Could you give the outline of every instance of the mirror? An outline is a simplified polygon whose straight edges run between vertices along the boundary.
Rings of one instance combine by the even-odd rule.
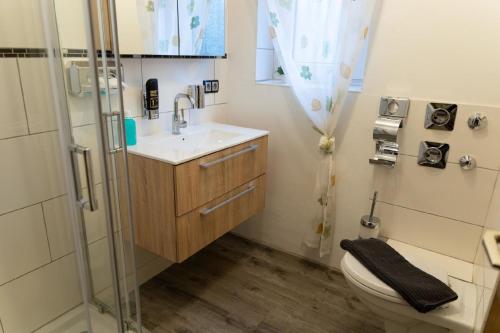
[[[127,54],[165,55],[174,56],[225,56],[225,0],[121,0],[116,2],[119,39],[120,45],[120,53]]]

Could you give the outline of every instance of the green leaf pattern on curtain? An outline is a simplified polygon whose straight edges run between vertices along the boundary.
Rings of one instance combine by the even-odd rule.
[[[175,8],[176,4],[176,0],[136,0],[136,5],[138,18],[141,23],[141,30],[143,39],[143,49],[145,53],[160,54],[178,54],[177,15],[176,11],[172,11],[171,8]]]
[[[296,97],[313,124],[313,128],[319,135],[319,141],[317,149],[318,153],[318,162],[315,191],[312,199],[318,203],[315,215],[311,217],[310,226],[304,236],[303,243],[311,248],[318,248],[320,257],[330,253],[334,229],[335,207],[335,186],[336,182],[335,161],[335,130],[351,81],[353,69],[358,60],[368,34],[376,0],[267,0],[267,6],[269,22],[269,33],[282,65]]]
[[[211,0],[183,0],[179,2],[180,9],[179,14],[182,18],[186,18],[186,24],[183,24],[184,20],[181,19],[181,23],[179,27],[180,31],[180,35],[183,40],[183,44],[186,49],[185,50],[181,49],[179,53],[194,54],[200,54],[205,37],[205,29],[207,22],[209,11],[209,7]]]

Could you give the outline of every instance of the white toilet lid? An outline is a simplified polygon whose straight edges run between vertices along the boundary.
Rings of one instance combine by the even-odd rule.
[[[345,269],[348,274],[359,283],[370,289],[385,295],[399,299],[403,299],[397,292],[373,274],[366,268],[353,256],[348,252],[344,255],[342,268]],[[442,269],[436,266],[429,265],[429,264],[413,258],[405,257],[407,260],[415,266],[439,279],[444,283],[448,285],[448,274]]]

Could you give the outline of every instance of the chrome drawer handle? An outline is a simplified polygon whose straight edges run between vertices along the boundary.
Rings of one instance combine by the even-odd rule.
[[[218,159],[208,162],[200,164],[200,167],[205,169],[209,168],[214,165],[218,164],[227,160],[234,158],[243,154],[257,150],[259,146],[258,144],[251,144],[251,145],[237,152],[230,154],[219,159]]]
[[[248,188],[232,197],[227,199],[216,205],[213,207],[204,209],[199,213],[203,216],[207,216],[214,211],[224,206],[241,197],[255,190],[256,186],[251,184]]]

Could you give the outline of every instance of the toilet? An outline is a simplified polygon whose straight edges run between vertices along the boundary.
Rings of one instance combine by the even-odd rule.
[[[420,313],[414,309],[394,290],[370,272],[353,256],[349,253],[345,254],[341,262],[341,269],[349,286],[355,294],[369,309],[383,320],[387,333],[410,333],[473,332],[476,308],[476,288],[472,281],[472,264],[466,262],[392,240],[387,242],[410,262],[414,265],[439,279],[450,286],[459,295],[457,300],[427,313]]]

